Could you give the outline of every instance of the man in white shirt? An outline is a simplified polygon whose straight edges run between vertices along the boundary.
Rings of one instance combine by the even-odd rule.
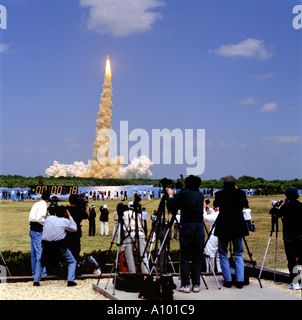
[[[212,231],[210,237],[207,241],[205,248],[206,260],[206,272],[210,272],[210,265],[215,266],[215,258],[216,260],[216,264],[218,273],[219,272],[221,272],[220,262],[218,250],[218,238],[214,235],[215,223],[216,219],[219,214],[219,208],[211,208],[210,209],[208,205],[205,205],[204,208],[204,214],[203,214],[205,223],[206,222],[210,222],[210,230]]]
[[[77,225],[70,214],[68,210],[64,206],[60,206],[56,208],[55,215],[49,216],[46,220],[44,224],[42,236],[42,242],[43,248],[41,258],[37,262],[36,271],[34,277],[34,286],[39,286],[39,281],[41,280],[43,269],[46,265],[47,260],[53,256],[61,258],[68,264],[68,276],[67,278],[68,282],[67,286],[75,286],[76,284],[74,281],[75,277],[76,267],[76,261],[64,242],[66,235],[66,231],[75,232],[77,231]]]
[[[31,241],[31,261],[32,275],[34,276],[36,268],[37,261],[41,258],[42,247],[41,245],[42,237],[43,225],[47,216],[47,203],[50,197],[50,193],[46,191],[43,193],[40,201],[35,203],[31,209],[29,216],[30,229],[29,234]],[[44,269],[43,275],[46,275],[46,270]]]
[[[141,273],[149,273],[149,268],[147,256],[145,252],[146,243],[145,240],[145,234],[143,228],[143,223],[141,214],[136,212],[130,208],[123,213],[123,224],[124,234],[125,238],[123,243],[124,245],[124,249],[127,262],[128,270],[131,273],[136,273],[135,262],[133,254],[134,248],[139,249],[139,254],[142,261],[141,266]],[[128,204],[129,207],[133,206],[133,201]]]

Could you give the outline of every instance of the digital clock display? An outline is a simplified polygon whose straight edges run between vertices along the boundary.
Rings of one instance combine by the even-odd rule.
[[[58,195],[65,194],[77,194],[78,192],[78,186],[58,185],[34,185],[36,186],[31,186],[31,194],[41,194],[45,191],[51,192],[49,193]]]

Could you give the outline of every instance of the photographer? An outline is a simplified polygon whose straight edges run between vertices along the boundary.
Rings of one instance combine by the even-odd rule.
[[[95,236],[95,229],[96,231],[95,224],[96,214],[95,210],[96,206],[91,206],[93,207],[89,208],[89,236]]]
[[[211,233],[209,239],[208,239],[204,250],[206,255],[206,272],[210,271],[209,265],[215,266],[215,258],[216,260],[216,264],[218,273],[219,272],[221,272],[220,261],[218,251],[218,239],[214,234],[215,226],[215,222],[219,214],[219,208],[210,208],[208,204],[205,202],[204,206],[204,210],[203,217],[205,222],[209,222],[210,223],[210,227]]]
[[[191,274],[192,286],[192,292],[200,292],[200,279],[202,260],[202,251],[204,240],[203,210],[204,198],[203,194],[199,190],[201,179],[196,176],[191,175],[185,179],[185,188],[173,195],[173,190],[168,187],[167,191],[169,198],[167,202],[169,211],[173,212],[177,212],[177,210],[181,210],[180,225],[180,232],[179,237],[181,257],[180,261],[181,269],[181,285],[178,291],[189,293],[190,291],[189,284],[190,286],[190,268],[189,263],[191,254],[192,262],[192,270]]]
[[[36,271],[34,277],[34,286],[39,286],[39,282],[41,279],[42,273],[48,259],[55,257],[63,258],[63,261],[68,264],[68,281],[67,286],[75,286],[76,284],[74,281],[75,277],[76,261],[71,253],[67,247],[64,241],[66,235],[66,231],[75,232],[77,231],[77,226],[67,209],[63,206],[61,206],[56,208],[55,214],[50,216],[46,218],[43,229],[42,238],[42,242],[43,248],[41,257],[38,261],[36,267]]]
[[[106,203],[103,207],[102,205],[99,209],[100,211],[100,219],[99,217],[100,223],[100,234],[103,235],[108,236],[109,234],[109,229],[108,225],[109,217],[109,212],[107,208],[107,207]]]
[[[79,262],[80,258],[81,245],[80,240],[82,236],[82,232],[81,225],[82,220],[89,218],[89,211],[87,206],[88,202],[87,198],[82,194],[79,195],[71,194],[69,198],[70,205],[67,208],[67,209],[74,220],[77,226],[77,232],[67,232],[66,241],[68,247],[75,259]]]
[[[228,255],[228,246],[231,241],[233,244],[233,252],[235,257],[236,279],[236,286],[242,289],[244,281],[243,238],[249,234],[243,214],[243,208],[248,208],[248,201],[245,192],[236,188],[236,179],[232,176],[227,176],[224,180],[224,189],[215,193],[215,199],[213,203],[213,207],[219,207],[219,214],[216,220],[216,225],[214,235],[218,237],[218,242],[220,259],[220,263],[223,275],[225,281],[224,286],[230,288],[232,285],[232,279],[230,265],[227,255]]]
[[[290,274],[291,280],[291,284],[287,287],[290,289],[300,289],[299,283],[293,283],[294,278],[297,273],[294,273],[294,267],[298,265],[302,265],[302,203],[298,200],[299,196],[297,189],[294,187],[290,187],[285,190],[285,197],[280,207],[278,208],[275,207],[270,210],[270,214],[274,215],[282,218],[283,226],[283,236],[285,251],[288,262],[288,267]]]
[[[137,212],[133,206],[133,202],[129,202],[128,206],[128,210],[124,211],[122,219],[123,219],[124,245],[124,249],[128,267],[128,271],[132,273],[136,273],[135,263],[134,256],[134,249],[136,249],[142,261],[140,266],[141,272],[146,274],[149,273],[149,266],[147,256],[145,252],[146,243],[142,217],[140,212]]]

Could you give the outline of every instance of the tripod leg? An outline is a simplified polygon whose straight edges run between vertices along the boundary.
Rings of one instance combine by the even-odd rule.
[[[117,274],[118,270],[119,260],[119,256],[121,244],[120,241],[121,240],[120,237],[121,233],[119,229],[118,240],[118,245],[116,258],[115,265],[114,283],[113,291],[113,295],[115,295],[115,290]],[[121,225],[118,227],[121,228]]]
[[[168,252],[168,259],[171,265],[173,272],[176,273],[172,260],[170,255]]]
[[[215,273],[214,267],[213,265],[210,257],[208,257],[208,262],[210,266],[214,277],[217,284],[219,291],[221,288],[219,284],[218,280]]]
[[[270,236],[268,241],[264,257],[260,270],[258,278],[259,280],[261,277],[261,276],[264,264],[268,251],[269,246],[271,238],[271,236]]]
[[[0,254],[5,267],[10,277],[11,277],[11,274],[5,260],[3,256],[1,251],[0,250]]]
[[[252,255],[248,247],[245,237],[243,237],[246,248],[248,252],[248,254],[250,258],[253,268],[254,272],[256,271],[255,268],[255,264],[253,260],[252,259]],[[263,289],[262,284],[259,277],[258,276],[258,281],[261,289],[262,287]]]
[[[206,288],[207,290],[208,288],[207,284],[202,274],[201,275],[201,279],[202,279],[204,284]]]
[[[278,231],[276,231],[275,250],[275,266],[274,264],[275,269],[274,278],[274,283],[276,279],[277,260],[277,252],[278,236]]]

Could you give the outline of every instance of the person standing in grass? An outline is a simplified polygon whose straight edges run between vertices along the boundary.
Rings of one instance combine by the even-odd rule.
[[[30,228],[29,235],[31,239],[31,261],[32,275],[34,276],[36,268],[37,261],[41,258],[42,248],[41,242],[42,240],[42,235],[43,227],[45,220],[47,216],[47,204],[50,198],[50,192],[44,191],[42,194],[40,201],[35,203],[32,207],[29,216],[29,220]],[[46,270],[44,267],[43,275],[46,275]]]

